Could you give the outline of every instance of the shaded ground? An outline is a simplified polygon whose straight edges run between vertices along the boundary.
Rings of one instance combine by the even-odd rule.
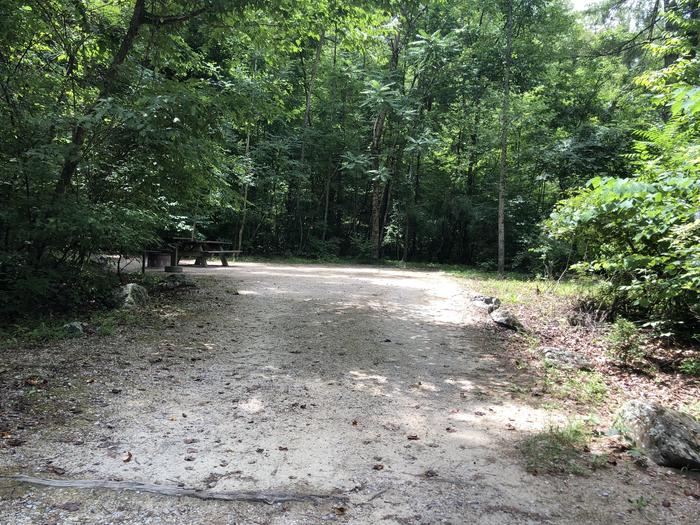
[[[182,298],[159,305],[155,321],[105,337],[90,336],[30,349],[10,349],[0,367],[0,429],[6,438],[0,450],[0,473],[67,479],[130,480],[222,492],[249,490],[337,496],[346,499],[271,504],[211,501],[108,490],[51,489],[0,481],[0,523],[317,523],[321,522],[409,524],[450,523],[690,523],[698,517],[697,480],[663,469],[640,470],[628,462],[581,477],[532,476],[524,471],[516,443],[526,435],[562,420],[562,416],[540,409],[520,394],[528,384],[527,374],[512,367],[499,339],[483,328],[483,312],[469,308],[469,293],[456,280],[439,273],[344,266],[301,266],[243,263],[233,267],[187,270],[198,278],[199,287]]]

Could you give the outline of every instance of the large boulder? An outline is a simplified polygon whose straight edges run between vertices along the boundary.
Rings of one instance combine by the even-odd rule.
[[[650,458],[659,465],[679,468],[700,469],[700,423],[691,416],[662,406],[661,404],[634,400],[627,403],[618,411],[618,427],[621,432],[643,449]]]
[[[142,286],[135,283],[129,283],[118,289],[116,293],[118,300],[123,308],[144,307],[148,302],[149,298],[147,290]]]
[[[524,327],[522,325],[515,315],[507,310],[503,309],[498,309],[490,312],[491,319],[498,324],[507,328],[515,330],[520,330]]]

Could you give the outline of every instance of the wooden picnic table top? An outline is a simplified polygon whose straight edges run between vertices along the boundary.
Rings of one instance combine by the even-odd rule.
[[[210,244],[219,245],[234,244],[230,241],[206,240],[201,240],[182,237],[173,237],[172,240],[179,241],[183,244],[188,244],[203,245]]]

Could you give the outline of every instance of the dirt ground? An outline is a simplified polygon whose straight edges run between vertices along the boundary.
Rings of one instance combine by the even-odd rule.
[[[8,350],[0,363],[0,430],[16,441],[0,445],[0,475],[27,475],[50,479],[139,481],[169,487],[207,489],[216,495],[240,490],[300,496],[301,501],[273,502],[204,501],[196,498],[104,489],[51,488],[0,480],[0,524],[236,524],[339,523],[378,524],[700,523],[700,502],[687,494],[697,492],[697,477],[657,467],[642,470],[625,461],[584,476],[533,476],[524,470],[517,445],[526,435],[563,421],[566,416],[537,408],[537,402],[516,394],[530,378],[510,365],[501,340],[484,327],[484,312],[470,307],[471,292],[443,273],[346,266],[321,266],[238,263],[228,268],[187,269],[199,286],[156,306],[157,322],[121,329],[111,337],[92,335],[35,347]]]

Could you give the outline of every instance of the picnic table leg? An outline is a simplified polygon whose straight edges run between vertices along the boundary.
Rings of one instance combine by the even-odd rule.
[[[171,253],[171,266],[177,266],[179,262],[178,251],[177,247],[175,247]]]
[[[228,266],[228,263],[226,255],[222,254],[220,257],[222,265],[223,266]]]
[[[141,267],[142,272],[141,272],[143,276],[145,273],[146,264],[146,260],[147,254],[145,250],[144,249],[142,260],[142,269]]]

